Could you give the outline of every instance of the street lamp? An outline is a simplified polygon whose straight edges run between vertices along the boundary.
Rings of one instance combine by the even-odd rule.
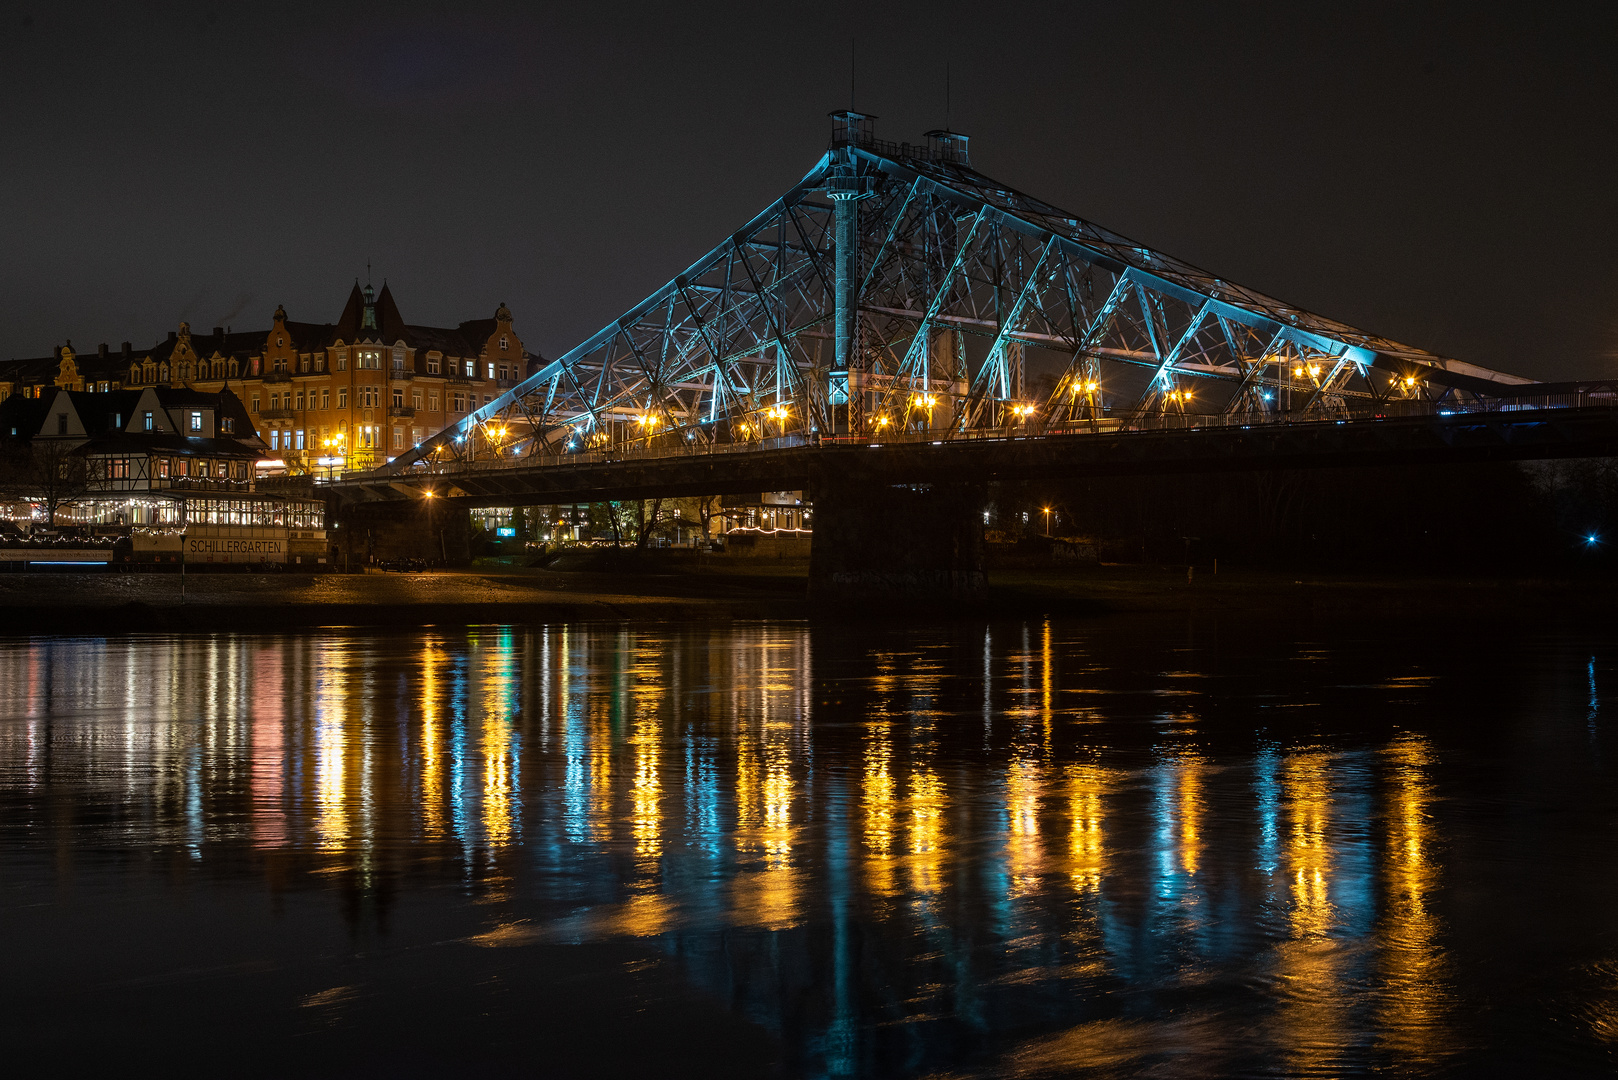
[[[1052,509],[1049,507],[1044,507],[1042,511],[1045,516],[1045,529],[1047,537],[1050,537],[1051,517]]]

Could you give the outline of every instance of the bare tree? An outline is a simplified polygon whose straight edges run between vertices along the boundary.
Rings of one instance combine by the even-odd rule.
[[[9,498],[41,504],[45,509],[47,523],[54,525],[59,509],[80,502],[88,489],[92,479],[86,457],[64,440],[37,439],[29,444],[12,444],[0,453],[0,493]]]

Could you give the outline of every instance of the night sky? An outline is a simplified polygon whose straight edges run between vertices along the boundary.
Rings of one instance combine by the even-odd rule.
[[[333,321],[355,276],[388,279],[409,322],[449,325],[510,303],[526,343],[550,356],[565,351],[725,238],[807,172],[826,145],[829,111],[848,106],[850,37],[858,39],[854,105],[879,116],[878,137],[911,141],[945,121],[945,67],[952,72],[951,126],[973,136],[974,165],[991,176],[1237,282],[1413,345],[1539,378],[1618,376],[1618,227],[1614,223],[1618,39],[1604,21],[1544,5],[1424,7],[1339,5],[863,4],[316,5],[205,5],[126,10],[53,3],[0,5],[0,274],[0,359],[42,355],[69,336],[80,351],[127,339],[147,346],[178,324],[266,328],[277,302],[296,320]]]

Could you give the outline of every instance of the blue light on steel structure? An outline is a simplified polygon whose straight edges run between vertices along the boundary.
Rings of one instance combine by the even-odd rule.
[[[1464,363],[1351,327],[1230,282],[1002,184],[973,169],[966,135],[934,130],[918,145],[877,140],[871,115],[834,112],[831,145],[799,183],[723,242],[614,321],[506,393],[380,470],[378,476],[451,469],[504,456],[507,468],[568,451],[586,431],[591,449],[632,446],[681,452],[771,441],[908,436],[944,441],[1008,432],[1115,431],[1225,418],[1252,424],[1466,410],[1522,392],[1532,381]],[[484,432],[491,421],[505,434],[497,448]]]

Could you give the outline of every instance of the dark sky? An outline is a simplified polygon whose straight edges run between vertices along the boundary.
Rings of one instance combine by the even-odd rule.
[[[856,106],[879,115],[878,136],[906,141],[943,122],[946,61],[953,74],[953,127],[973,136],[974,164],[992,176],[1223,276],[1376,332],[1479,363],[1544,378],[1618,375],[1617,38],[1606,23],[1549,5],[1353,5],[899,3],[812,4],[214,5],[111,8],[25,2],[0,4],[0,358],[42,355],[60,341],[150,344],[184,318],[197,327],[265,328],[277,302],[299,320],[334,320],[356,274],[388,278],[409,321],[450,325],[510,303],[527,344],[555,356],[598,328],[727,236],[805,173],[825,147],[828,111],[849,103],[849,37],[858,38]]]

